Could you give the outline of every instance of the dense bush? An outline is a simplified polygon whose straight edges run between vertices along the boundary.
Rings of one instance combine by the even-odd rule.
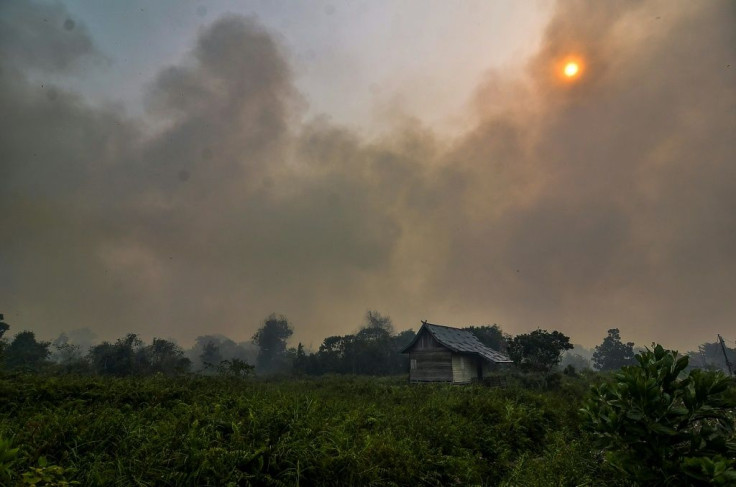
[[[404,380],[334,377],[306,380],[262,381],[232,377],[175,378],[160,376],[141,378],[90,377],[46,377],[21,375],[0,379],[0,437],[19,449],[10,467],[15,481],[37,470],[85,485],[297,485],[498,485],[508,479],[530,485],[583,484],[601,475],[577,428],[583,388],[565,377],[558,392],[533,392],[514,387],[490,389],[486,387],[438,385],[409,386]]]
[[[639,364],[612,376],[593,373],[540,375],[506,372],[500,387],[407,384],[405,379],[338,376],[302,379],[262,380],[250,376],[251,367],[241,361],[229,363],[230,368],[216,377],[163,375],[133,377],[14,374],[0,377],[0,485],[297,485],[480,485],[527,486],[734,485],[734,409],[736,390],[722,374],[699,371],[682,373],[687,361],[659,347],[638,356]]]
[[[684,374],[689,359],[658,346],[637,355],[638,366],[624,367],[611,381],[594,388],[584,408],[585,424],[595,435],[599,445],[606,450],[606,460],[624,476],[639,485],[736,485],[736,419],[734,412],[736,397],[733,381],[719,371],[692,370]]]

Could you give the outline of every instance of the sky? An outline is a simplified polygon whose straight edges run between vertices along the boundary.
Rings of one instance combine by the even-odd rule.
[[[86,326],[101,339],[114,339],[128,332],[175,339],[188,346],[199,335],[221,333],[239,341],[248,340],[271,312],[286,314],[294,329],[294,339],[316,350],[324,337],[357,331],[368,308],[391,316],[396,329],[418,328],[421,320],[459,326],[497,323],[510,335],[538,329],[559,330],[587,347],[600,343],[609,328],[620,328],[623,340],[689,350],[719,334],[736,341],[736,9],[731,1],[519,2],[357,1],[335,2],[122,2],[5,0],[0,6],[0,312],[15,330],[31,329],[43,338]],[[564,66],[573,59],[579,68],[574,77],[563,76]]]

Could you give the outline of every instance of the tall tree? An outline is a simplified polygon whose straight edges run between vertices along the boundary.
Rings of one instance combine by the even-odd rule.
[[[88,371],[88,363],[83,356],[80,346],[71,342],[67,334],[62,332],[51,344],[53,350],[50,358],[57,364],[60,371],[68,372],[81,373]]]
[[[146,367],[146,360],[142,342],[136,334],[130,333],[123,338],[118,339],[114,344],[106,341],[91,348],[88,355],[91,366],[96,373],[103,375],[126,376],[141,373]]]
[[[354,362],[352,352],[355,339],[355,335],[347,335],[343,336],[333,336],[325,338],[320,346],[318,351],[315,356],[313,372],[317,374],[332,373],[349,373],[353,371],[353,366]]]
[[[463,329],[471,332],[486,346],[501,352],[505,352],[507,344],[503,333],[499,325],[495,324],[493,325],[471,326],[463,328]]]
[[[8,324],[4,322],[4,315],[0,313],[0,340],[4,339],[3,338],[4,333],[8,331],[10,327]]]
[[[16,335],[5,351],[5,361],[6,365],[9,369],[36,370],[45,363],[50,354],[49,347],[51,342],[41,342],[37,341],[33,332],[29,331],[22,331]]]
[[[4,356],[5,350],[7,346],[7,341],[4,337],[5,332],[9,330],[10,326],[4,322],[4,318],[3,314],[0,314],[0,367],[4,362]]]
[[[308,368],[308,358],[306,354],[302,343],[299,342],[295,352],[295,358],[293,364],[293,371],[297,374],[302,374],[306,372]]]
[[[210,370],[214,371],[219,364],[224,360],[220,351],[220,347],[215,341],[205,341],[201,353],[199,356],[201,362],[204,370]]]
[[[250,341],[238,343],[223,335],[217,334],[200,336],[196,338],[194,346],[185,352],[186,356],[191,360],[193,366],[200,371],[208,371],[208,373],[215,373],[217,365],[224,360],[231,360],[236,358],[254,365],[257,361],[258,347]]]
[[[383,375],[389,373],[391,366],[392,353],[391,334],[386,328],[374,326],[362,329],[355,336],[351,352],[354,365],[353,373],[359,374],[376,375]]]
[[[393,334],[393,324],[391,318],[387,315],[381,315],[378,311],[372,310],[367,310],[365,318],[365,323],[362,327],[362,329],[371,328],[378,328],[386,331],[389,335]]]
[[[191,365],[190,359],[186,358],[182,349],[174,342],[158,338],[154,338],[152,344],[144,348],[148,372],[153,373],[159,372],[168,375],[173,375],[188,372]]]
[[[285,316],[273,313],[266,318],[262,327],[253,335],[253,341],[259,348],[259,352],[257,360],[258,369],[265,372],[273,372],[280,368],[282,364],[280,360],[286,350],[286,343],[288,338],[293,334],[293,330]]]
[[[549,372],[553,367],[559,363],[561,354],[565,350],[573,349],[573,345],[569,343],[569,337],[557,331],[549,332],[539,329],[527,334],[520,334],[508,340],[507,345],[508,354],[515,364],[523,369],[542,372]]]
[[[396,334],[393,338],[394,345],[393,346],[395,351],[398,353],[404,348],[409,345],[416,335],[413,329],[408,329]]]
[[[619,370],[624,366],[635,364],[635,353],[633,349],[635,343],[631,342],[625,343],[621,341],[619,329],[616,328],[608,330],[608,336],[604,338],[603,342],[595,348],[592,359],[594,367],[601,371]]]

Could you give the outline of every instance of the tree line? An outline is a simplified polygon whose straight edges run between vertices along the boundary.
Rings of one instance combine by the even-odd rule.
[[[174,375],[190,373],[244,377],[256,372],[260,374],[308,375],[345,374],[380,376],[405,374],[408,369],[408,357],[400,353],[417,335],[412,329],[396,332],[391,318],[369,309],[356,333],[326,337],[315,352],[308,352],[300,342],[296,347],[288,347],[288,340],[293,334],[293,327],[284,315],[272,314],[265,318],[250,342],[237,343],[222,335],[206,335],[198,337],[193,347],[187,351],[169,339],[155,338],[147,345],[138,335],[130,333],[119,339],[89,346],[86,350],[63,334],[53,342],[39,341],[31,330],[18,332],[11,341],[5,336],[11,327],[0,318],[0,366],[7,371],[31,371],[52,370],[65,373],[87,373],[111,376],[151,375],[155,374]],[[600,371],[613,371],[635,363],[634,342],[622,342],[619,329],[610,329],[600,345],[596,346],[589,361],[578,354],[568,352],[574,349],[569,337],[558,331],[537,330],[513,336],[504,333],[497,324],[465,327],[487,346],[508,355],[520,371],[547,373],[560,368],[569,374],[592,367]],[[719,368],[724,356],[718,343],[704,343],[697,352],[689,352],[691,367]],[[731,362],[736,358],[736,350],[728,348]]]

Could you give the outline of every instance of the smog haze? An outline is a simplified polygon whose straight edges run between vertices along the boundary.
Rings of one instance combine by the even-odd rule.
[[[641,346],[656,342],[685,351],[722,334],[736,340],[736,10],[731,1],[553,2],[131,2],[113,4],[73,0],[59,2],[5,1],[0,7],[0,310],[15,331],[31,329],[44,338],[87,327],[103,340],[129,333],[174,338],[185,344],[208,332],[247,341],[271,312],[286,314],[295,329],[292,341],[318,347],[324,337],[356,331],[368,308],[390,315],[397,329],[417,328],[421,319],[458,326],[497,323],[509,334],[554,328],[587,346],[598,345],[610,327]]]

